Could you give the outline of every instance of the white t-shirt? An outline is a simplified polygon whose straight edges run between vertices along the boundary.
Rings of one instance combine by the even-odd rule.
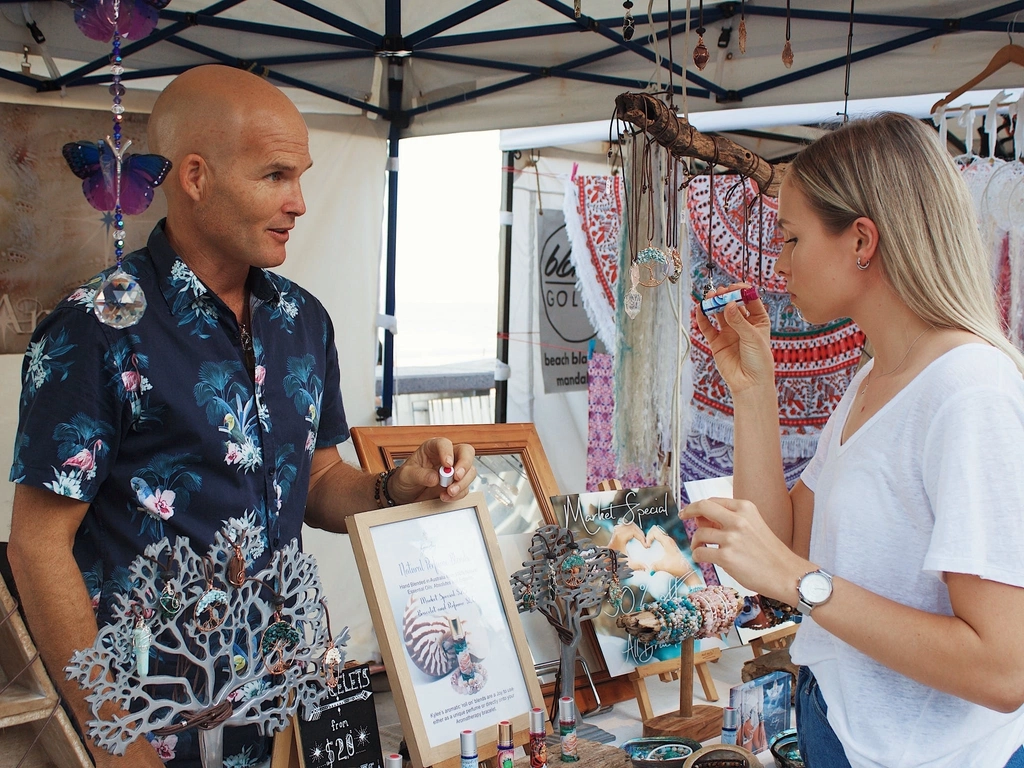
[[[853,398],[872,364],[859,371],[822,433],[816,454],[801,477],[815,495],[809,559],[826,571],[901,604],[932,613],[952,615],[948,591],[940,575],[944,572],[970,574],[1024,588],[1024,381],[1006,354],[984,344],[968,344],[952,350],[933,362],[841,445],[842,432]],[[811,667],[828,707],[828,718],[854,768],[1001,768],[1024,742],[1024,708],[1006,715],[924,686],[887,668],[838,639],[805,616],[791,651],[794,662]]]

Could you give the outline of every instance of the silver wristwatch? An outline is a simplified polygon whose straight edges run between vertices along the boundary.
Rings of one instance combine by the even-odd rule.
[[[833,590],[832,575],[820,569],[806,574],[798,581],[798,589],[799,599],[797,607],[802,614],[809,615],[814,608],[827,602],[831,598]]]

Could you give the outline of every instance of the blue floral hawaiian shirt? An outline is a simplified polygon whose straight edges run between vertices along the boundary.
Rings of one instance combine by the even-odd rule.
[[[252,268],[249,281],[254,367],[248,368],[235,316],[172,250],[160,221],[144,248],[125,257],[123,268],[137,278],[149,302],[143,318],[134,326],[120,330],[100,323],[93,313],[92,299],[111,269],[70,294],[36,329],[24,359],[20,418],[10,479],[91,503],[75,539],[74,552],[101,624],[110,619],[110,596],[130,590],[127,567],[150,544],[164,537],[186,536],[195,551],[204,552],[229,519],[262,529],[262,548],[250,552],[250,572],[264,567],[274,550],[300,536],[314,448],[336,445],[348,438],[333,326],[326,310],[312,295],[277,274]],[[153,740],[161,756],[176,766],[196,765],[194,731]],[[265,744],[250,742],[234,755],[225,744],[225,765],[235,768],[257,765],[265,759]]]

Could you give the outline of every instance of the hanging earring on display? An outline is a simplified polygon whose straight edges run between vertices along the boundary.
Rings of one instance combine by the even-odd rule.
[[[621,612],[624,593],[624,589],[619,581],[618,570],[618,554],[616,550],[611,550],[612,561],[611,578],[611,583],[608,588],[607,595],[612,607],[616,613]]]
[[[583,584],[585,576],[585,569],[586,563],[583,557],[577,552],[573,552],[563,559],[561,566],[561,570],[564,583],[571,589],[575,589]]]
[[[710,54],[708,49],[704,41],[703,36],[706,31],[703,21],[703,0],[700,0],[699,9],[699,24],[697,29],[698,37],[698,41],[693,53],[693,60],[698,69],[703,71],[709,62]]]
[[[330,617],[326,600],[320,599],[324,609],[328,636],[327,646],[321,662],[321,672],[324,678],[325,685],[331,693],[338,685],[338,672],[343,665],[344,660],[341,652],[336,645],[330,623]]]
[[[158,603],[161,615],[165,619],[172,619],[181,611],[181,595],[175,588],[173,582],[169,579],[167,579],[158,599]]]
[[[136,620],[132,635],[132,639],[136,670],[141,680],[145,680],[149,674],[150,650],[152,643],[153,636],[140,609],[136,616]]]
[[[782,53],[782,62],[787,69],[792,67],[794,62],[794,55],[791,43],[791,21],[790,0],[787,0],[786,7],[786,35],[784,47]]]
[[[281,674],[292,664],[293,660],[288,653],[296,648],[301,640],[301,636],[297,629],[282,618],[280,611],[281,605],[277,605],[274,614],[274,622],[264,631],[260,644],[260,654],[268,673],[276,675]]]
[[[623,20],[623,26],[622,35],[624,40],[628,41],[632,39],[635,31],[635,21],[632,15],[631,10],[633,6],[632,0],[624,0],[623,5],[625,10]]]
[[[227,579],[228,583],[237,588],[243,586],[247,579],[245,559],[238,541],[243,537],[240,533],[238,539],[233,540],[229,539],[233,552],[227,563]]]
[[[205,632],[212,631],[221,626],[227,617],[229,609],[228,597],[225,591],[214,587],[214,570],[213,563],[209,556],[205,555],[203,559],[204,574],[206,582],[206,589],[197,602],[194,609],[194,619],[198,630]]]
[[[738,45],[741,55],[746,53],[747,31],[745,21],[745,0],[741,0],[741,18],[738,29]]]
[[[574,0],[574,14],[575,18],[579,19],[582,14],[582,0]]]

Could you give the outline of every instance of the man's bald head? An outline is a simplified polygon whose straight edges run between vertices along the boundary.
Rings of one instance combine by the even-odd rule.
[[[163,187],[167,204],[165,231],[172,246],[194,270],[229,269],[237,280],[230,284],[239,289],[250,267],[274,268],[284,260],[288,232],[305,209],[299,178],[311,165],[308,130],[298,110],[280,90],[249,72],[222,66],[204,66],[187,71],[175,79],[158,98],[149,121],[149,149],[170,159],[174,166]]]
[[[244,70],[220,65],[206,65],[189,70],[177,77],[158,97],[149,120],[148,133],[150,151],[165,156],[177,166],[186,155],[197,153],[212,163],[244,149],[244,140],[265,126],[268,119],[293,124],[302,122],[301,115],[284,93],[263,79]]]

